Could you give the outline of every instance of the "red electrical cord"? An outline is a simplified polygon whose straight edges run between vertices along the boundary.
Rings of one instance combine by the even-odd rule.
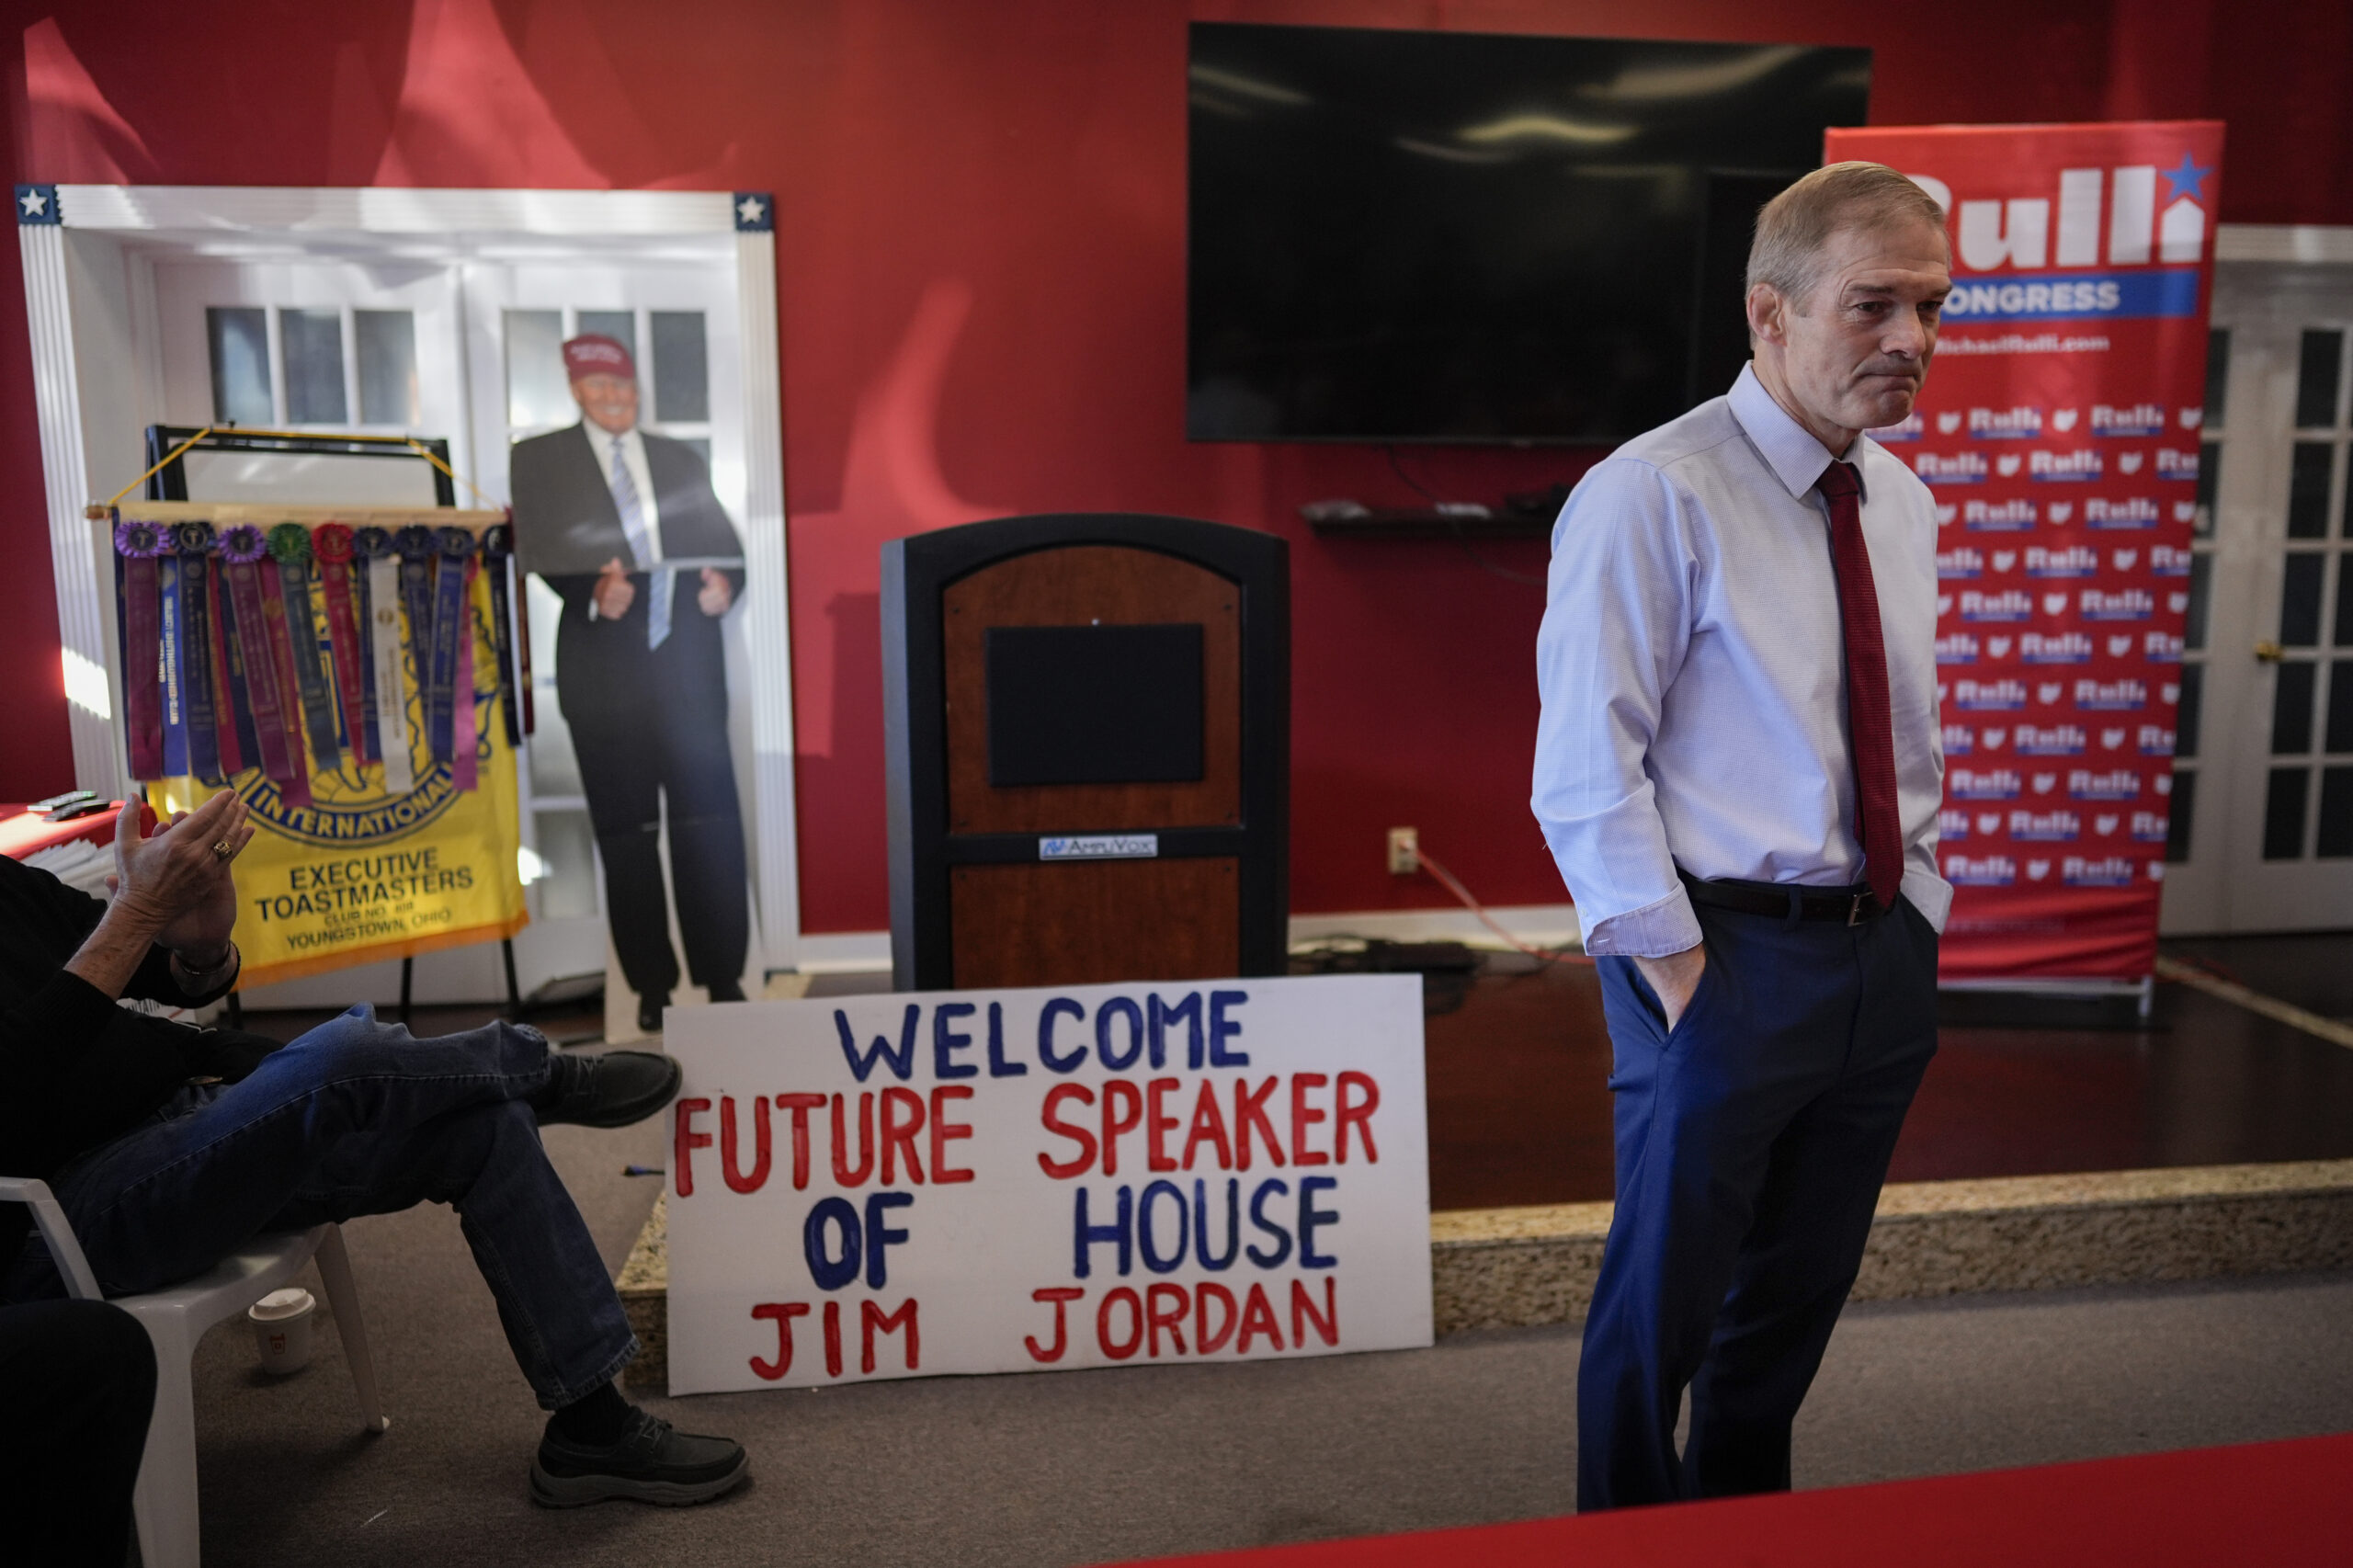
[[[1483,925],[1513,949],[1545,963],[1588,966],[1595,964],[1593,957],[1581,953],[1565,953],[1530,947],[1505,930],[1458,879],[1424,848],[1416,851],[1419,863],[1468,908]]]

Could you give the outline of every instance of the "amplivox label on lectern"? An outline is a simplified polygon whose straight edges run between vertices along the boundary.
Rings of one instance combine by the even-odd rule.
[[[1040,860],[1158,858],[1159,850],[1157,834],[1041,836],[1039,841]]]
[[[673,1011],[666,1043],[686,1069],[673,1119],[668,1208],[670,1392],[676,1394],[915,1376],[1293,1357],[1430,1345],[1432,1329],[1422,1008],[1418,977],[1381,975],[1125,984],[721,1005]]]

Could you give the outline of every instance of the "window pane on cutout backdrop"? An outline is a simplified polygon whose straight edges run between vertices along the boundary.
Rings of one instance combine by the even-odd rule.
[[[342,425],[349,420],[345,384],[341,315],[338,310],[279,310],[278,318],[288,414],[290,423]]]
[[[704,316],[702,312],[655,312],[649,313],[655,419],[668,423],[702,423],[710,419]]]
[[[541,916],[550,920],[595,917],[598,914],[593,835],[585,812],[547,811],[535,813],[538,850],[547,868],[544,881],[540,883]]]
[[[355,312],[356,342],[362,423],[414,427],[419,420],[415,340],[413,312],[363,310]]]
[[[216,423],[267,426],[274,419],[268,365],[267,313],[263,309],[211,307],[206,311],[213,395],[213,418]]]
[[[552,427],[572,424],[579,415],[571,396],[562,357],[563,328],[561,312],[509,310],[503,312],[507,380],[507,424],[521,427]]]
[[[635,312],[631,311],[596,311],[583,310],[577,312],[578,331],[581,335],[599,335],[615,339],[627,348],[634,361],[638,353],[635,338]],[[640,364],[641,376],[644,368]]]

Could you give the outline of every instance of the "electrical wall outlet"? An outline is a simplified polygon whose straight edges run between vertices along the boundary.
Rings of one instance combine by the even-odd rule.
[[[1390,873],[1398,876],[1412,876],[1420,870],[1417,830],[1413,827],[1391,827],[1387,836],[1387,861]]]

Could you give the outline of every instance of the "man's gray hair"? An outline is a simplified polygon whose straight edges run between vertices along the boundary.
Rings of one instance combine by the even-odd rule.
[[[1924,188],[1895,170],[1881,164],[1854,161],[1831,165],[1807,174],[1768,202],[1758,213],[1746,271],[1746,287],[1768,284],[1802,311],[1821,275],[1823,254],[1833,235],[1845,229],[1890,229],[1915,220],[1943,230],[1945,212]]]

